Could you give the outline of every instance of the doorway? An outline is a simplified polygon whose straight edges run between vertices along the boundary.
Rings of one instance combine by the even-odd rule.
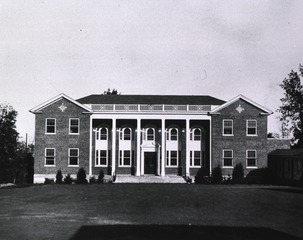
[[[156,168],[157,156],[157,152],[144,152],[144,174],[156,174]]]

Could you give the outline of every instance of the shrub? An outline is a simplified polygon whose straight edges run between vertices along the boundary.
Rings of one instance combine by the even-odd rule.
[[[208,179],[209,173],[207,169],[203,167],[199,169],[196,175],[194,181],[195,181],[195,185],[196,184],[208,183]]]
[[[104,173],[102,169],[101,169],[98,176],[98,183],[103,183],[104,181]]]
[[[57,184],[61,184],[62,182],[63,176],[61,170],[58,170],[56,176],[56,182]]]
[[[223,178],[222,177],[222,173],[220,165],[219,165],[213,169],[212,174],[212,178],[211,182],[216,184],[221,183]]]
[[[77,174],[77,179],[76,183],[79,184],[85,184],[87,183],[86,174],[86,170],[85,172],[84,168],[80,168]]]
[[[238,163],[238,165],[237,163],[233,170],[232,177],[232,182],[235,183],[243,183],[244,177],[244,171],[242,163]]]
[[[72,179],[70,175],[71,174],[67,174],[67,175],[64,179],[64,183],[67,184],[72,184]]]

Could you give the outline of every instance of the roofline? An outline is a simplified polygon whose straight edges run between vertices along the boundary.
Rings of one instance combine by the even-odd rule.
[[[63,98],[67,100],[84,109],[89,112],[92,112],[92,110],[68,96],[63,93],[62,93],[58,95],[37,106],[31,109],[30,112],[34,114],[41,113],[41,110],[46,107]]]
[[[216,108],[212,111],[211,110],[210,114],[215,114],[219,111],[223,109],[237,101],[237,100],[242,99],[247,102],[251,104],[265,112],[266,113],[260,113],[260,115],[270,115],[274,113],[270,110],[264,107],[250,99],[240,94],[234,98],[228,101],[222,105]]]

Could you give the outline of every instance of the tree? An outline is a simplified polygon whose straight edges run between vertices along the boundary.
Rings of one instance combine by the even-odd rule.
[[[7,104],[1,104],[0,107],[0,183],[10,182],[14,181],[13,165],[12,162],[15,156],[17,150],[18,134],[16,130],[16,121],[17,111],[14,110],[13,107]]]
[[[238,163],[234,168],[232,174],[232,179],[233,183],[242,183],[244,179],[244,171],[242,163]]]
[[[87,183],[86,174],[86,170],[85,172],[84,168],[80,168],[77,174],[77,179],[76,183],[79,184],[85,184]]]
[[[217,184],[222,182],[223,178],[222,175],[222,171],[220,165],[216,166],[218,167],[213,168],[212,175],[212,183],[213,183]]]
[[[303,87],[301,81],[302,76],[303,78],[303,67],[300,63],[299,68],[299,73],[292,70],[288,75],[288,78],[285,78],[280,86],[284,91],[284,96],[281,100],[282,104],[278,110],[281,114],[280,120],[282,121],[283,131],[284,133],[291,134],[293,138],[292,140],[295,147],[303,147]]]

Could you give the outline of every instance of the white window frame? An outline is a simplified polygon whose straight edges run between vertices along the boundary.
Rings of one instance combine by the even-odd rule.
[[[246,150],[246,168],[257,168],[257,150],[253,149],[250,149]],[[255,166],[248,166],[248,160],[251,159],[255,159]],[[255,153],[255,157],[254,158],[248,157],[248,152],[250,151],[254,151]]]
[[[223,149],[222,152],[222,168],[233,168],[234,166],[234,162],[233,157],[234,159],[234,154],[232,149]],[[227,157],[225,157],[225,152],[227,151],[231,151],[232,155],[231,153],[231,157],[228,157],[229,158],[231,158],[232,164],[231,166],[225,166],[224,163],[224,159],[226,159]]]
[[[99,150],[96,150],[95,155],[95,166],[98,167],[107,167],[108,165],[108,160],[109,154],[108,150],[101,149],[97,149]],[[101,153],[103,150],[106,154],[106,164],[101,164]]]
[[[47,167],[55,167],[56,165],[56,149],[54,148],[45,148],[45,159],[44,166]],[[47,164],[47,157],[53,157],[54,159],[54,164],[52,165]],[[47,150],[52,150],[54,151],[54,155],[52,156],[47,156]]]
[[[108,139],[108,128],[104,127],[102,127],[96,130],[96,140],[105,141],[109,140]],[[101,134],[101,133],[104,128],[106,131],[106,139],[102,139],[102,137],[100,137],[104,135],[105,134]]]
[[[119,153],[119,167],[131,167],[132,165],[132,156],[133,152],[132,150],[120,150]],[[129,154],[130,158],[129,156],[130,160],[130,164],[129,165],[125,165],[125,152],[127,151],[131,154]]]
[[[80,155],[79,151],[79,148],[69,148],[68,151],[68,167],[79,167],[79,153]],[[73,157],[77,158],[77,165],[74,165],[70,164],[70,158]],[[71,150],[77,150],[77,156],[71,156]]]
[[[246,136],[257,136],[257,120],[253,119],[250,119],[246,120]],[[249,134],[248,131],[249,127],[248,124],[249,126],[249,121],[254,121],[255,123],[255,128],[254,126],[255,130],[255,134]]]
[[[199,128],[193,128],[192,130],[191,128],[190,137],[191,142],[192,141],[197,141],[195,142],[202,141],[202,130]],[[200,139],[199,140],[195,140],[195,136],[198,136],[194,134],[196,133],[195,132],[197,129],[200,133]]]
[[[168,141],[178,141],[179,139],[179,132],[178,128],[170,128],[167,133],[167,139]],[[172,140],[172,137],[171,132],[172,130],[176,130],[177,132],[177,139],[175,140],[174,139]]]
[[[203,166],[202,156],[203,152],[199,150],[198,151],[194,150],[191,150],[190,153],[190,167],[193,168],[199,168]],[[195,152],[199,152],[200,154],[200,163],[201,164],[197,165],[194,164],[195,160]]]
[[[56,118],[46,118],[45,121],[45,134],[53,135],[56,134]],[[48,132],[47,127],[48,129],[48,125],[47,121],[49,120],[54,120],[54,132]]]
[[[179,151],[177,150],[167,150],[166,153],[166,166],[172,168],[178,168],[179,164]],[[171,157],[172,153],[171,155],[172,152],[176,152],[176,154],[177,160],[176,165],[172,165],[171,162]]]
[[[144,131],[146,131],[145,136],[145,140],[148,141],[155,141],[155,129],[153,128],[148,128]],[[152,130],[153,133],[152,134],[153,139],[148,139],[149,137],[148,131],[151,130]]]
[[[108,128],[104,127],[103,127],[98,131],[100,131],[99,134],[99,140],[106,141],[108,140]],[[106,134],[102,133],[103,128],[106,132]],[[102,139],[102,137],[104,137],[105,135],[105,139]]]
[[[69,134],[72,135],[79,135],[80,133],[80,119],[78,118],[70,118],[69,121]],[[75,133],[71,131],[72,124],[71,126],[72,119],[73,120],[77,120],[78,122],[78,132],[75,132]]]
[[[234,136],[233,125],[233,120],[231,119],[223,119],[222,124],[222,135],[225,136]],[[233,133],[229,134],[225,134],[224,132],[225,128],[225,122],[228,122],[226,121],[231,121],[232,124],[231,128],[231,132]],[[230,128],[229,126],[228,128]]]
[[[120,140],[125,141],[132,141],[132,129],[129,127],[125,127],[127,128],[123,128],[120,132]],[[130,139],[125,139],[125,130],[128,129],[130,130]]]

